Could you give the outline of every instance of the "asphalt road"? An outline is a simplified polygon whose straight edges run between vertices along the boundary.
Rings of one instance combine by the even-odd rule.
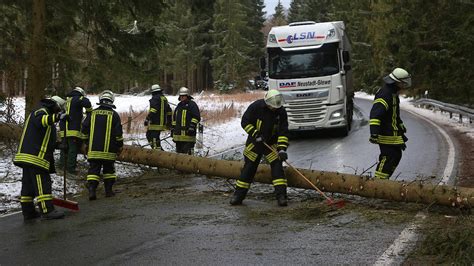
[[[115,198],[103,198],[102,193],[94,203],[79,197],[81,210],[77,213],[68,213],[67,219],[56,221],[38,221],[24,225],[21,214],[0,218],[0,265],[67,265],[129,265],[156,264],[160,265],[223,264],[227,265],[258,264],[287,265],[292,264],[372,264],[387,249],[423,206],[352,197],[347,197],[348,204],[342,209],[329,208],[314,191],[295,189],[289,189],[290,205],[285,208],[277,207],[269,185],[257,184],[252,187],[244,206],[229,206],[228,201],[231,189],[226,180],[199,176],[182,176],[171,171],[163,170],[159,173],[152,171],[141,177],[122,179],[117,188],[118,192]],[[360,111],[354,122],[353,129],[348,137],[337,138],[325,133],[317,133],[317,138],[301,138],[291,141],[289,152],[290,160],[296,167],[355,173],[360,173],[375,163],[378,153],[378,147],[368,143],[368,114],[371,102],[364,100],[356,100]],[[396,174],[404,180],[441,175],[445,163],[444,144],[439,133],[425,122],[402,111],[402,117],[408,129],[409,143]]]

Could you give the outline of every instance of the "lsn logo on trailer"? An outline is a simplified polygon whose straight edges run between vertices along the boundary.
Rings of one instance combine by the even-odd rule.
[[[310,39],[323,39],[326,37],[322,35],[316,35],[316,32],[312,31],[314,32],[309,32],[295,33],[292,35],[287,35],[289,36],[285,39],[281,39],[279,40],[280,42],[285,41],[290,44],[294,42],[294,41]]]

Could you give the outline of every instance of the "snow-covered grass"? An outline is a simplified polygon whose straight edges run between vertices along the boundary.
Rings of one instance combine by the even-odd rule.
[[[240,125],[240,117],[250,103],[264,95],[260,92],[225,95],[211,94],[202,94],[193,96],[201,111],[203,128],[203,139],[199,138],[196,145],[195,154],[199,156],[210,156],[234,147],[244,145],[247,135]],[[126,131],[126,124],[130,111],[133,120],[131,134],[124,134],[127,145],[137,145],[148,148],[143,122],[147,114],[150,96],[117,95],[114,103],[117,111],[121,114],[124,131]],[[21,186],[21,169],[12,164],[13,153],[2,153],[0,160],[0,213],[10,209],[19,209],[19,197]],[[116,163],[117,176],[121,178],[142,173],[143,169],[138,166],[128,164]],[[63,176],[53,174],[53,194],[57,196],[62,195]],[[18,110],[16,118],[20,122],[24,120],[24,98],[14,98],[15,109]],[[169,137],[169,132],[164,132],[162,144],[163,148],[168,151],[174,151],[175,147],[173,142]],[[79,189],[77,182],[68,182],[68,193],[77,193]],[[178,102],[178,97],[166,95],[173,109]],[[98,95],[89,95],[93,107],[97,107]],[[78,159],[83,168],[88,168],[83,156],[79,154]],[[85,180],[86,169],[81,170]],[[56,160],[60,159],[57,153]],[[75,179],[81,179],[78,175]]]

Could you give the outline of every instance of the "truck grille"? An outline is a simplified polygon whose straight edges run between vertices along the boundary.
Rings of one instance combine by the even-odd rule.
[[[287,101],[285,106],[288,116],[289,123],[297,124],[302,126],[316,123],[323,120],[325,117],[327,112],[326,103],[326,99],[316,99],[312,98],[314,99],[310,99]]]

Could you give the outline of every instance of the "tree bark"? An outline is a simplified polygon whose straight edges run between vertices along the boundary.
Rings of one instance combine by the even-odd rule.
[[[474,207],[474,188],[457,187],[446,185],[438,185],[416,181],[409,182],[374,179],[368,177],[334,172],[327,172],[314,170],[298,169],[314,184],[323,191],[362,196],[362,197],[383,199],[402,202],[410,202],[468,208]],[[191,173],[228,178],[234,178],[238,177],[244,162],[238,161],[228,161],[173,153],[130,146],[125,146],[117,160],[121,161],[178,170]],[[289,186],[298,188],[313,189],[310,185],[289,168],[285,172]],[[5,124],[0,124],[0,138],[19,138],[22,130],[17,126],[13,126]],[[270,166],[260,164],[254,181],[272,184]]]
[[[29,75],[30,79],[28,83],[29,87],[25,92],[26,99],[25,118],[32,111],[44,95],[44,90],[47,85],[48,72],[46,68],[46,58],[45,35],[46,0],[33,0],[33,31],[31,39],[30,53]]]

